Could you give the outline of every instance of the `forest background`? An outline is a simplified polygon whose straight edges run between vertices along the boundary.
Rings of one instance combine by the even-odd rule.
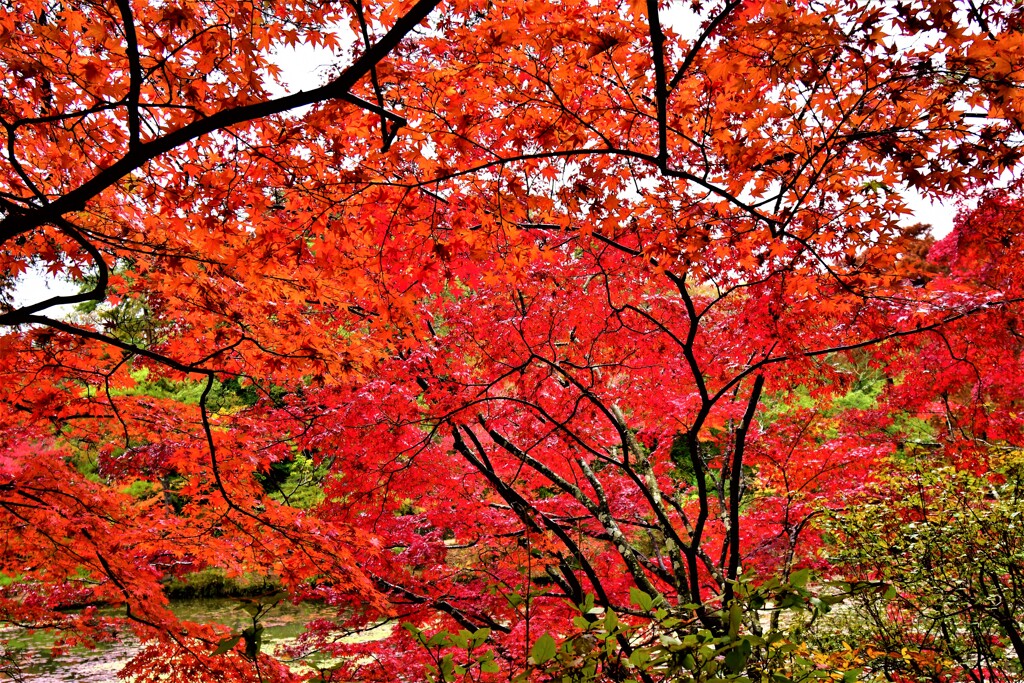
[[[4,527],[0,623],[55,631],[60,648],[120,639],[126,627],[145,644],[123,673],[133,680],[713,680],[1017,680],[1024,655],[1021,512],[1021,149],[1024,10],[1015,2],[693,2],[683,32],[662,24],[671,7],[650,2],[116,2],[6,2],[0,22],[0,115],[5,154],[0,177],[0,525]],[[168,607],[168,586],[205,571],[270,577],[281,591],[246,602],[252,623],[242,631],[180,621]],[[290,655],[318,655],[305,670],[260,650],[266,611],[281,599],[336,607],[336,617],[312,621]],[[273,54],[300,43],[337,52],[337,62],[322,86],[281,95]],[[910,194],[961,210],[941,242],[907,217]],[[29,271],[78,283],[30,302],[13,293]],[[379,641],[345,637],[384,624],[394,627]]]

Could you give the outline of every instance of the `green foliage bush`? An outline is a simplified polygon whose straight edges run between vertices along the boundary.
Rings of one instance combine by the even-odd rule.
[[[169,579],[164,586],[164,592],[172,600],[231,597],[252,597],[276,592],[281,589],[280,582],[274,577],[255,574],[246,574],[239,576],[229,576],[222,568],[208,568],[182,577]]]
[[[1024,523],[1024,469],[1013,454],[999,472],[981,475],[952,467],[908,462],[889,471],[869,491],[827,522],[833,543],[827,555],[854,582],[855,595],[841,618],[832,624],[833,634],[854,643],[870,654],[870,665],[889,677],[920,681],[971,680],[977,683],[999,677],[1024,675]]]

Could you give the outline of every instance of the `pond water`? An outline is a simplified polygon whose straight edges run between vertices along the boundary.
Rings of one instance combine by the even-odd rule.
[[[20,672],[25,683],[64,683],[72,681],[94,683],[113,683],[118,682],[117,673],[138,650],[138,642],[128,636],[118,643],[101,644],[95,649],[78,648],[57,657],[50,656],[50,646],[54,640],[49,634],[23,631],[6,631],[0,635],[9,640],[9,647],[12,652],[31,656],[29,665]],[[275,648],[287,643],[303,632],[306,623],[315,618],[334,618],[337,611],[324,606],[302,604],[297,606],[283,601],[261,620],[265,628],[263,636],[263,652],[273,653]],[[237,631],[252,623],[249,616],[242,608],[240,601],[231,599],[198,599],[171,602],[172,610],[182,619],[203,623],[221,623]],[[9,680],[4,664],[0,662],[0,680]]]

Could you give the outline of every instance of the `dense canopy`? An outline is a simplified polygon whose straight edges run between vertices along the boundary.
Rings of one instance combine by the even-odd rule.
[[[0,624],[55,629],[67,647],[121,637],[126,626],[145,644],[124,672],[135,680],[644,680],[750,679],[1011,680],[1024,656],[1019,497],[1024,210],[1018,180],[1024,122],[1024,7],[1013,1],[730,0],[726,2],[398,0],[336,2],[211,0],[4,1],[0,22],[0,488]],[[279,595],[256,604],[248,631],[178,621],[166,598],[167,583],[209,568],[272,577],[289,599],[337,606],[336,619],[314,621],[290,654],[320,653],[320,672],[283,664],[284,651],[260,652],[260,620]],[[335,62],[322,87],[281,96],[275,54],[298,43],[317,46]],[[960,210],[954,231],[937,242],[906,206],[911,191]],[[13,290],[30,274],[77,283],[79,293],[15,301]],[[853,626],[836,626],[824,614],[844,596],[864,610]],[[382,641],[344,637],[384,623]]]

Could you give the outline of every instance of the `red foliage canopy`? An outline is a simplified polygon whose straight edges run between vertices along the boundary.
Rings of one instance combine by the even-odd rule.
[[[290,676],[266,655],[216,651],[226,634],[174,618],[160,581],[208,566],[278,575],[294,600],[324,600],[355,611],[313,626],[307,644],[346,655],[352,678],[380,680],[423,676],[432,654],[407,630],[365,645],[342,644],[337,633],[388,618],[437,629],[488,629],[498,680],[523,671],[538,634],[568,635],[585,596],[641,624],[651,615],[630,606],[631,590],[661,596],[687,627],[725,634],[743,571],[764,578],[815,562],[812,516],[867,480],[875,461],[899,445],[884,428],[894,406],[931,420],[940,401],[950,442],[1021,441],[1018,419],[1020,202],[1012,190],[988,194],[930,254],[923,230],[905,226],[907,187],[944,202],[980,196],[1018,165],[1024,111],[1024,13],[1015,2],[732,1],[672,8],[654,2],[237,2],[117,0],[114,4],[19,2],[0,18],[0,120],[6,153],[0,168],[0,435],[0,525],[4,530],[0,622],[59,627],[75,641],[108,637],[109,618],[68,605],[117,604],[148,648],[129,667],[139,680]],[[335,51],[337,69],[321,88],[273,98],[274,50],[301,42]],[[300,510],[266,482],[301,459],[316,470],[324,501]],[[31,268],[82,281],[82,293],[26,303],[11,300],[12,286]],[[880,373],[897,380],[873,406],[851,404],[850,393]],[[603,673],[614,680],[633,645],[622,636]],[[92,313],[58,315],[54,306],[83,303]],[[125,489],[141,480],[153,486],[148,498]]]

